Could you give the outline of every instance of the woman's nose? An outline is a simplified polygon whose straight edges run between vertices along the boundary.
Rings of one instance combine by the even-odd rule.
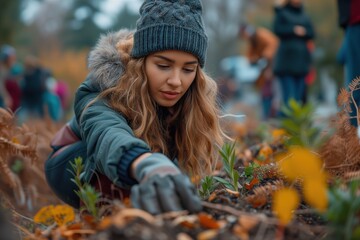
[[[167,81],[168,84],[174,86],[180,86],[181,84],[181,75],[179,70],[173,70]]]

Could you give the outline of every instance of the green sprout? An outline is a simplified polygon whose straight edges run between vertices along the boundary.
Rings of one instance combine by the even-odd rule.
[[[330,189],[329,194],[329,207],[325,214],[326,221],[329,221],[332,230],[331,235],[334,239],[342,239],[347,240],[360,239],[360,198],[358,192],[360,188],[360,180],[355,180],[347,184],[348,185],[346,189],[336,186]]]
[[[201,181],[201,189],[198,191],[201,198],[204,199],[208,198],[213,191],[215,190],[218,185],[218,182],[216,182],[213,176],[205,176]]]
[[[99,200],[100,196],[101,198],[101,193],[97,192],[90,184],[86,183],[82,183],[81,178],[80,180],[80,175],[83,171],[84,167],[82,157],[77,157],[79,158],[75,158],[74,163],[70,163],[72,168],[72,171],[68,169],[69,173],[70,171],[74,176],[75,177],[70,180],[75,183],[78,188],[75,192],[83,203],[85,204],[84,209],[88,211],[95,219],[99,219],[98,213],[99,215],[98,209],[96,205]]]
[[[310,103],[302,105],[293,99],[290,99],[288,105],[288,106],[283,105],[281,110],[285,117],[282,117],[280,125],[286,132],[290,134],[290,138],[287,144],[290,145],[297,145],[309,148],[311,149],[316,148],[322,144],[324,140],[324,136],[320,134],[321,130],[319,127],[315,127],[313,119],[314,111],[314,107]]]
[[[222,147],[222,148],[219,152],[222,158],[224,166],[224,169],[231,181],[228,181],[222,178],[218,177],[213,178],[222,184],[227,188],[232,190],[238,192],[238,183],[239,175],[238,171],[235,170],[235,162],[236,158],[235,149],[235,141],[233,144],[225,143]]]

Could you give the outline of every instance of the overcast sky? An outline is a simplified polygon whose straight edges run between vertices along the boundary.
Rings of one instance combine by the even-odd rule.
[[[95,18],[96,22],[102,27],[105,27],[110,25],[111,21],[111,17],[112,17],[121,9],[127,4],[129,8],[135,12],[139,12],[138,11],[142,2],[141,0],[104,0],[106,1],[102,1],[104,6],[100,7],[104,10],[104,14],[100,15]],[[26,9],[23,13],[23,18],[25,22],[31,22],[37,11],[40,5],[41,4],[36,1],[29,1],[29,3],[26,7]],[[55,1],[53,0],[46,0],[49,1]]]
[[[110,15],[103,14],[105,15],[96,19],[98,24],[104,27],[110,25],[111,21],[111,19],[107,16],[112,16],[116,14],[119,10],[127,4],[128,7],[135,12],[139,12],[138,11],[142,2],[138,0],[106,0],[103,6],[103,9],[105,13],[109,14]]]

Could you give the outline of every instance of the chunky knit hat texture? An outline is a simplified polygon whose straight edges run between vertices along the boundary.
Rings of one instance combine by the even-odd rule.
[[[140,17],[137,22],[136,32],[134,34],[134,45],[132,51],[132,56],[136,58],[144,57],[154,52],[166,50],[180,50],[191,53],[199,59],[200,66],[203,67],[205,63],[206,52],[207,48],[207,37],[204,29],[202,17],[202,6],[200,0],[145,0],[140,9]]]

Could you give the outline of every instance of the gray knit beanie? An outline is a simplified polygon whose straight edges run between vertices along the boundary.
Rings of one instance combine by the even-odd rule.
[[[204,28],[201,13],[202,15],[202,6],[200,0],[145,0],[140,9],[140,17],[137,22],[136,32],[134,34],[134,44],[131,55],[135,58],[144,57],[154,52],[166,50],[180,50],[191,53],[199,59],[199,63],[202,68],[204,66],[207,47],[207,37]]]

